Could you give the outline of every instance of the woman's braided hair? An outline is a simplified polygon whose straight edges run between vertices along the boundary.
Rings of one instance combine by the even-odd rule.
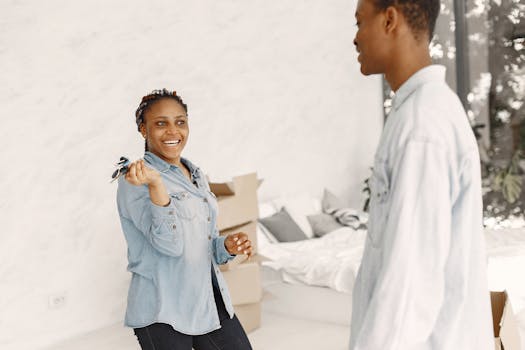
[[[174,100],[181,105],[186,113],[187,114],[188,110],[187,105],[183,101],[180,96],[177,95],[176,91],[170,91],[164,88],[159,90],[154,90],[150,93],[142,98],[141,102],[135,113],[137,127],[139,132],[141,124],[145,122],[145,112],[154,104],[161,99],[165,99],[169,98]],[[145,142],[145,150],[148,151],[147,140]]]
[[[142,98],[141,102],[135,113],[137,127],[140,132],[140,126],[144,121],[145,113],[153,104],[162,99],[169,98],[174,100],[182,106],[187,114],[188,110],[187,105],[183,101],[180,96],[177,95],[176,91],[170,91],[164,88],[159,90],[154,90],[150,93]]]

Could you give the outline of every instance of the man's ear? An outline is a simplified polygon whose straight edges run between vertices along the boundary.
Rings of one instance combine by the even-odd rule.
[[[389,6],[384,12],[384,29],[386,34],[390,34],[394,31],[396,30],[399,25],[400,15],[399,10],[393,6]]]

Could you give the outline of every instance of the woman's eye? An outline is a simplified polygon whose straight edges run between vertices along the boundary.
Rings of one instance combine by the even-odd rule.
[[[181,120],[176,123],[179,125],[183,125],[187,123],[183,120]]]
[[[166,124],[166,122],[160,121],[155,124],[158,126],[165,126]]]

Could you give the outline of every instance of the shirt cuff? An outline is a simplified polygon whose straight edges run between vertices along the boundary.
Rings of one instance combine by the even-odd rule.
[[[224,242],[226,238],[225,236],[220,236],[215,239],[215,243],[217,258],[217,263],[222,264],[223,264],[235,258],[236,255],[231,255],[227,250],[225,246]]]

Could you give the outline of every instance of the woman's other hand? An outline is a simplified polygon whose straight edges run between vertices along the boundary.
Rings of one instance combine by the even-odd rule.
[[[128,171],[126,172],[125,179],[130,183],[134,185],[152,185],[158,184],[161,179],[159,172],[151,168],[146,166],[143,159],[139,159],[129,165]]]
[[[248,256],[248,257],[252,256],[252,249],[251,242],[248,237],[248,235],[242,232],[238,232],[240,233],[231,234],[227,236],[224,242],[226,249],[231,255],[235,255],[244,254]]]

